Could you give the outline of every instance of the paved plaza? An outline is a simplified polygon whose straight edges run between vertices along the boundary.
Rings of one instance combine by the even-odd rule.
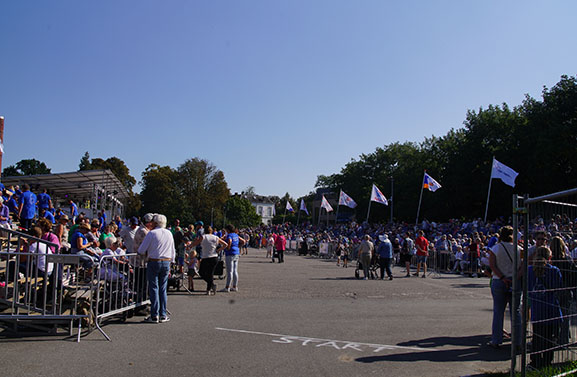
[[[113,341],[109,342],[96,330],[79,342],[63,337],[31,337],[17,338],[1,337],[3,376],[323,376],[451,376],[482,375],[484,371],[506,370],[509,364],[508,346],[498,352],[482,345],[489,341],[492,303],[488,279],[447,275],[405,278],[399,266],[393,269],[395,280],[358,280],[354,278],[354,263],[348,268],[337,267],[333,261],[286,254],[284,264],[270,263],[263,250],[249,249],[249,255],[240,257],[240,292],[222,293],[209,297],[202,294],[206,283],[195,279],[196,293],[169,292],[169,305],[172,321],[164,324],[141,324],[142,317],[133,317],[126,322],[110,321],[103,328]],[[225,285],[222,279],[218,284],[220,289]]]

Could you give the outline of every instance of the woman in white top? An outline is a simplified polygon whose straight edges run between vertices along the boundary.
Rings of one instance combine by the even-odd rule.
[[[195,247],[201,244],[202,252],[199,270],[199,274],[203,280],[205,280],[207,284],[207,295],[216,293],[216,284],[214,284],[213,273],[218,260],[218,255],[223,248],[227,246],[227,243],[218,237],[212,234],[213,230],[211,226],[206,226],[204,234],[197,237],[192,246]]]
[[[47,275],[45,276],[50,276],[53,270],[53,263],[46,263],[46,254],[53,254],[52,249],[48,247],[45,243],[35,242],[32,239],[27,242],[29,243],[28,250],[31,253],[36,253],[40,255],[36,258],[38,273],[39,276]],[[42,232],[40,228],[35,226],[30,229],[30,235],[37,238],[41,238]]]
[[[492,334],[491,342],[488,345],[494,348],[499,348],[503,341],[503,334],[504,314],[507,304],[509,304],[512,325],[515,324],[515,339],[513,339],[513,345],[520,346],[521,330],[520,299],[520,292],[513,293],[512,289],[513,279],[513,273],[516,268],[515,263],[515,258],[520,265],[521,261],[519,248],[513,244],[513,228],[510,226],[504,226],[500,231],[499,241],[492,249],[489,256],[489,263],[492,271],[491,290],[493,298],[493,311]]]
[[[47,246],[46,244],[29,238],[26,242],[28,246],[28,252],[38,254],[38,256],[34,258],[36,264],[37,272],[32,274],[32,276],[36,276],[40,279],[34,284],[38,300],[36,304],[40,307],[44,307],[46,303],[50,302],[53,296],[54,282],[54,276],[52,275],[54,264],[52,263],[47,263],[47,255],[52,255],[53,253],[52,248]],[[41,227],[35,226],[29,230],[29,234],[33,237],[40,239],[42,235]]]

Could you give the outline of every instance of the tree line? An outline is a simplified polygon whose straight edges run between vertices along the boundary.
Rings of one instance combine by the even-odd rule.
[[[184,226],[200,220],[222,227],[229,222],[238,227],[257,226],[261,220],[248,200],[240,196],[231,196],[223,173],[207,160],[196,158],[188,159],[176,168],[151,163],[142,174],[140,184],[142,189],[140,193],[136,193],[132,190],[136,182],[125,162],[117,157],[103,158],[92,158],[87,151],[80,161],[78,171],[105,169],[110,169],[127,190],[130,195],[125,202],[125,217],[140,216],[148,212],[165,214],[170,220],[179,219]],[[3,176],[50,174],[51,170],[42,162],[34,159],[27,159],[3,169]],[[100,203],[106,210],[109,203],[104,201]]]
[[[514,189],[496,180],[492,188],[488,219],[511,216],[513,193],[536,196],[577,187],[577,156],[575,149],[577,138],[577,81],[575,77],[562,76],[559,82],[551,88],[544,87],[539,100],[526,95],[521,105],[511,108],[505,103],[467,111],[464,128],[450,130],[446,135],[426,137],[422,142],[396,142],[376,148],[374,152],[361,155],[344,166],[339,173],[318,176],[314,187],[328,189],[337,194],[342,189],[358,203],[355,213],[358,221],[365,220],[372,185],[376,184],[393,204],[395,221],[414,222],[425,168],[443,187],[435,193],[424,190],[420,217],[435,221],[445,221],[452,218],[464,218],[483,217],[493,157],[520,173]],[[231,196],[224,174],[209,161],[197,158],[188,159],[176,168],[151,163],[142,174],[140,194],[132,192],[136,181],[123,161],[115,156],[107,159],[91,158],[87,151],[80,161],[79,170],[110,169],[128,190],[130,195],[125,205],[127,216],[138,215],[148,212],[164,213],[170,219],[178,218],[185,224],[199,220],[221,224],[229,221],[240,227],[258,225],[260,218],[244,196]],[[3,176],[42,174],[49,174],[50,170],[43,162],[28,158],[4,169]],[[315,193],[295,200],[287,193],[276,201],[276,222],[282,221],[287,200],[296,212],[286,214],[286,221],[296,222],[300,199],[304,199],[310,214]],[[388,222],[391,208],[375,204],[371,209],[370,222]],[[301,222],[313,219],[301,212]]]
[[[443,186],[436,193],[424,191],[420,217],[435,221],[445,221],[452,218],[462,218],[483,217],[491,172],[493,157],[518,172],[515,189],[497,180],[493,182],[488,219],[510,216],[512,209],[512,193],[536,196],[577,187],[577,156],[576,152],[577,130],[577,82],[575,77],[562,76],[560,81],[551,88],[544,87],[541,100],[526,96],[521,105],[511,108],[506,103],[468,111],[463,128],[450,130],[445,136],[429,136],[419,143],[409,142],[388,144],[347,163],[338,174],[317,176],[316,187],[330,188],[337,193],[341,188],[358,202],[357,218],[363,220],[366,214],[372,183],[376,184],[387,197],[391,197],[391,180],[394,180],[394,215],[397,220],[413,222],[416,216],[424,169]],[[389,207],[374,204],[371,208],[371,221],[386,222],[389,217]]]

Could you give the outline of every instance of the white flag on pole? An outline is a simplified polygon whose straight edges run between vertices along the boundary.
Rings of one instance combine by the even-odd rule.
[[[309,213],[307,209],[305,204],[304,199],[301,199],[300,208],[300,210],[305,212],[308,216],[309,214]]]
[[[442,187],[438,182],[425,172],[424,177],[423,188],[425,188],[432,192],[434,192],[440,188]]]
[[[339,202],[338,204],[340,205],[344,205],[350,208],[355,208],[357,205],[355,201],[343,191],[341,189],[340,193]]]
[[[323,208],[328,212],[334,211],[332,207],[324,196],[324,194],[322,197],[321,208]]]
[[[386,198],[382,193],[377,187],[377,186],[373,184],[372,189],[371,196],[370,200],[373,201],[386,205],[388,205],[388,202]]]
[[[289,201],[287,199],[286,206],[286,210],[290,211],[288,212],[293,212],[294,210],[291,205]]]
[[[506,184],[512,187],[515,187],[515,180],[519,173],[518,173],[509,167],[505,165],[493,158],[493,163],[492,168],[491,179],[495,178],[499,178]]]

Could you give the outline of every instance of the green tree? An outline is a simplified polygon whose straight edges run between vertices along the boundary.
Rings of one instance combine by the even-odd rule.
[[[238,228],[245,228],[259,225],[261,221],[261,217],[256,212],[249,200],[238,195],[232,195],[226,202],[225,209],[226,207],[226,222],[231,224]]]
[[[19,176],[23,175],[14,165],[10,165],[3,169],[2,176],[7,177]]]
[[[45,163],[34,159],[25,159],[18,162],[14,165],[6,167],[3,171],[3,176],[15,176],[30,175],[51,174],[51,169],[47,167]]]
[[[140,213],[141,209],[141,204],[138,196],[133,193],[133,188],[136,182],[136,179],[130,175],[130,171],[123,160],[116,157],[111,157],[105,160],[98,158],[91,159],[89,152],[85,152],[79,163],[79,171],[105,169],[111,170],[112,172],[128,192],[128,198],[124,200],[125,208],[125,215],[128,216],[134,215]]]
[[[493,105],[474,111],[468,111],[463,128],[450,130],[445,136],[425,138],[421,143],[394,143],[378,148],[372,153],[360,155],[358,159],[347,163],[338,174],[318,176],[316,187],[330,188],[335,192],[342,188],[358,202],[357,213],[365,213],[372,183],[377,184],[386,196],[390,197],[389,182],[394,177],[394,210],[398,220],[413,221],[416,214],[424,169],[444,186],[435,193],[424,191],[420,217],[438,221],[445,221],[451,218],[470,218],[483,216],[493,157],[519,172],[515,189],[505,185],[498,180],[493,183],[488,219],[511,215],[511,197],[513,193],[529,193],[532,197],[577,186],[577,156],[574,152],[577,134],[577,81],[575,77],[562,76],[560,81],[550,89],[544,87],[541,101],[527,96],[520,107],[510,108],[507,104]],[[383,206],[371,206],[371,221],[381,221],[387,217],[388,208]]]
[[[230,192],[224,176],[223,172],[219,170],[211,163],[203,159],[193,158],[186,161],[178,167],[175,182],[182,202],[178,204],[183,212],[193,214],[195,218],[207,222],[214,215],[216,219],[221,219],[224,206],[229,197]]]
[[[130,193],[128,197],[125,202],[125,216],[128,218],[135,216],[140,216],[141,212],[142,204],[139,193]]]
[[[79,171],[90,170],[92,169],[91,166],[90,156],[88,150],[81,159],[80,162],[79,167]]]
[[[181,214],[180,207],[182,200],[176,184],[177,172],[168,166],[160,166],[156,164],[150,164],[142,174],[142,178],[140,183],[142,188],[140,195],[140,199],[142,203],[141,214],[148,213],[162,213],[170,219],[174,219]]]
[[[282,197],[275,201],[275,211],[276,215],[273,219],[273,223],[278,224],[282,223],[284,217],[284,221],[287,222],[296,223],[297,218],[296,214],[298,210],[297,202],[292,198],[288,192]],[[292,212],[286,210],[287,202],[290,204],[294,211]]]
[[[254,186],[248,186],[243,192],[243,194],[247,197],[254,197],[256,195],[255,188]]]
[[[94,158],[88,164],[86,159],[90,157],[87,151],[81,160],[79,167],[79,171],[86,170],[90,170],[107,169],[111,170],[124,187],[131,193],[132,189],[136,182],[136,179],[130,175],[130,171],[123,160],[116,157],[111,157],[105,160],[98,158]]]

